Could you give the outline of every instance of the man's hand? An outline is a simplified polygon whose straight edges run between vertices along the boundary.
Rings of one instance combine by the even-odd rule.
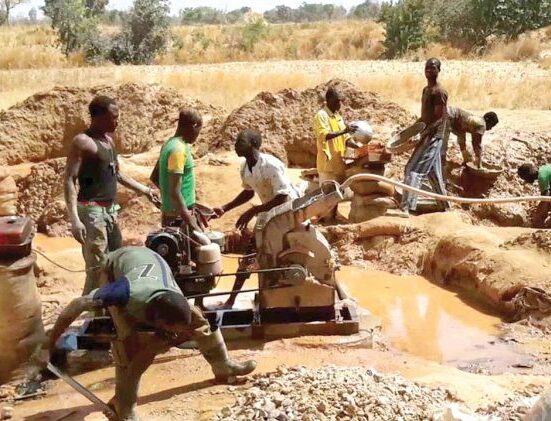
[[[146,196],[151,203],[153,203],[157,208],[161,208],[161,201],[159,192],[156,191],[150,188],[146,194]]]
[[[84,224],[78,219],[76,220],[71,222],[71,232],[73,236],[79,243],[84,244],[86,236],[86,229]]]
[[[349,139],[345,145],[353,149],[358,149],[362,147],[362,145],[354,140],[353,139]]]
[[[216,219],[221,217],[225,214],[225,210],[221,207],[215,207],[214,209],[213,207],[214,216],[213,214],[213,219]]]
[[[463,157],[463,165],[466,165],[467,163],[472,161],[472,157],[470,153],[466,150],[462,150],[461,153]]]
[[[189,226],[189,227],[193,233],[193,231],[203,232],[203,228],[197,224],[197,223],[193,217],[189,224],[188,225],[185,221],[183,222],[182,223],[182,228]]]
[[[346,133],[355,133],[357,130],[358,129],[356,125],[353,124],[349,125],[347,124],[345,129]]]
[[[242,214],[236,223],[236,228],[240,230],[244,230],[247,226],[250,221],[257,213],[256,207],[253,207],[248,210]]]

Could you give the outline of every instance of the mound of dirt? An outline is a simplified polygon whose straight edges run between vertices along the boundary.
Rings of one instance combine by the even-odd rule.
[[[373,125],[375,133],[379,138],[386,139],[388,134],[397,126],[403,127],[414,118],[405,110],[396,104],[383,101],[377,94],[363,92],[347,81],[335,79],[311,89],[301,91],[286,89],[276,93],[260,92],[252,101],[233,111],[225,121],[218,139],[213,139],[211,147],[228,150],[232,147],[237,133],[246,128],[255,128],[263,134],[263,151],[275,155],[292,166],[309,167],[315,166],[316,152],[316,143],[312,127],[314,115],[324,104],[325,93],[330,85],[337,87],[346,97],[341,110],[345,121],[367,120]]]
[[[355,225],[328,227],[323,229],[329,241],[338,248],[341,261],[345,264],[357,263],[399,274],[420,274],[437,283],[456,286],[469,292],[473,291],[502,313],[517,318],[531,316],[547,316],[551,314],[551,286],[548,269],[551,264],[551,254],[547,245],[551,240],[548,231],[517,228],[485,227],[472,225],[470,218],[466,213],[448,212],[412,217],[408,219],[385,217]]]
[[[57,87],[50,91],[36,94],[17,105],[0,113],[0,164],[12,165],[24,162],[36,162],[51,158],[66,156],[66,149],[73,137],[85,128],[89,119],[87,107],[95,95],[106,95],[116,99],[120,112],[119,125],[115,137],[119,153],[136,153],[146,151],[157,142],[165,140],[166,130],[174,129],[179,109],[183,107],[191,107],[196,109],[204,116],[204,136],[210,136],[219,131],[224,113],[222,109],[205,104],[195,99],[187,97],[173,90],[154,85],[123,84],[119,86],[102,86],[91,88]]]

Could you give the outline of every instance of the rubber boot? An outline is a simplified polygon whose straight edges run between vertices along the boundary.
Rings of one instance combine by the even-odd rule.
[[[238,363],[230,359],[221,331],[218,329],[207,335],[197,335],[196,339],[199,349],[204,357],[209,363],[215,376],[215,381],[223,383],[230,383],[234,382],[237,376],[244,376],[249,374],[255,370],[257,361],[249,360],[242,363]]]

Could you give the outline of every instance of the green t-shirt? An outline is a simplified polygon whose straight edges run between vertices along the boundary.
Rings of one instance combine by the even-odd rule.
[[[545,165],[540,167],[538,171],[538,182],[540,189],[541,195],[548,195],[551,187],[551,165]]]
[[[182,179],[181,188],[181,193],[187,207],[192,207],[196,202],[194,166],[193,158],[190,144],[186,143],[179,137],[172,137],[163,146],[160,153],[159,172],[159,179],[162,202],[162,212],[169,215],[174,215],[177,209],[170,196],[169,189],[169,174],[176,174],[181,175]]]

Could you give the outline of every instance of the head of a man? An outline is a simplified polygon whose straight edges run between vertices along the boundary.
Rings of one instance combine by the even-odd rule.
[[[253,154],[256,149],[257,152],[260,148],[262,143],[262,137],[260,132],[256,130],[252,129],[246,129],[239,132],[236,138],[235,147],[235,151],[238,156],[247,158]]]
[[[497,115],[495,112],[491,111],[492,112],[487,112],[483,117],[485,121],[487,130],[491,130],[494,127],[499,123],[499,120]]]
[[[518,172],[519,177],[526,182],[531,184],[535,182],[537,180],[538,176],[538,170],[536,166],[534,164],[530,163],[524,163],[519,167],[517,172]]]
[[[433,57],[433,58],[428,59],[425,64],[425,68],[424,70],[426,79],[429,81],[436,81],[441,70],[441,63],[439,59]]]
[[[343,94],[335,87],[329,87],[326,93],[325,97],[327,106],[333,113],[338,112],[341,108],[341,104],[344,99]]]
[[[150,325],[162,330],[174,333],[178,333],[188,329],[191,322],[191,310],[187,300],[182,294],[175,292],[169,291],[161,294],[155,297],[147,304],[146,311],[146,320]]]
[[[115,100],[106,96],[96,96],[90,103],[88,108],[91,118],[93,128],[97,131],[103,133],[113,133],[116,129],[118,125],[119,112]]]
[[[187,143],[193,144],[197,139],[202,128],[202,118],[199,113],[191,109],[185,108],[180,110],[179,115],[178,121],[177,134],[183,138]]]

